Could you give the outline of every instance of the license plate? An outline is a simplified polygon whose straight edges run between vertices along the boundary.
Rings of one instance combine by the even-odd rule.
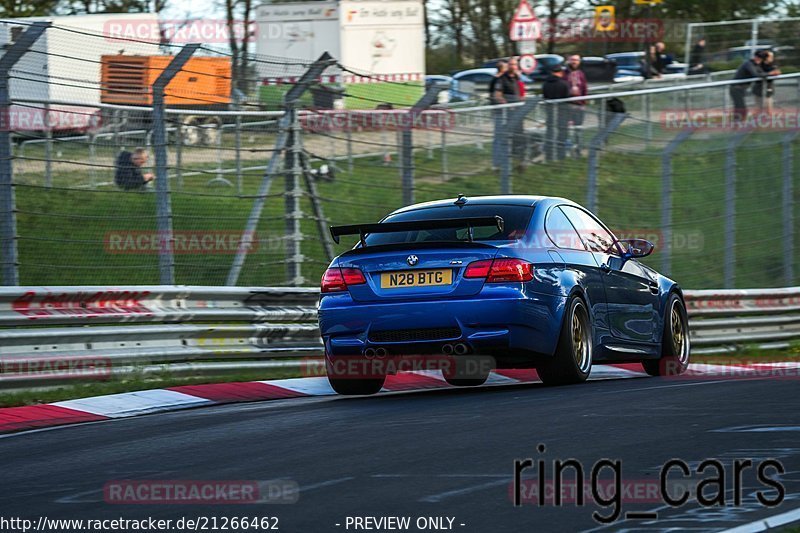
[[[415,270],[381,273],[381,288],[388,289],[392,288],[415,287],[425,286],[448,285],[452,283],[452,269],[441,269],[437,270]]]

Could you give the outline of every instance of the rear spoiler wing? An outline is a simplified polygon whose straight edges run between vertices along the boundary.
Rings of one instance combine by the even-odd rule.
[[[469,228],[469,241],[473,241],[473,227],[495,227],[502,232],[504,228],[504,219],[498,215],[489,217],[469,217],[446,219],[433,219],[410,221],[347,225],[330,227],[330,232],[334,241],[338,244],[342,235],[359,235],[362,247],[366,246],[365,235],[373,233],[391,233],[395,232],[453,228]]]

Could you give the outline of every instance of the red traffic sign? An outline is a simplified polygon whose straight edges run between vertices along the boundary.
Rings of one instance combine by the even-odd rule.
[[[536,58],[531,54],[524,54],[519,56],[518,63],[521,71],[525,74],[531,74],[535,71],[537,63]]]
[[[521,0],[515,11],[512,21],[519,22],[536,21],[537,19],[534,13],[533,9],[527,0]]]

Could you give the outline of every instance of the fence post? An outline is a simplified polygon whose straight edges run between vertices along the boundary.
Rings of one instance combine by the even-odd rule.
[[[402,128],[400,139],[401,144],[400,159],[402,182],[402,195],[403,205],[409,205],[414,203],[414,170],[413,147],[413,129],[417,116],[427,109],[438,100],[438,94],[448,86],[440,84],[433,84],[427,88],[423,95],[411,108],[408,113],[408,121],[406,127]]]
[[[19,283],[15,194],[13,184],[11,125],[10,115],[11,101],[9,89],[10,70],[46,30],[50,26],[50,22],[35,22],[12,44],[8,48],[0,59],[0,253],[2,257],[2,285],[13,286]]]
[[[590,142],[588,152],[588,177],[587,200],[587,206],[591,212],[597,213],[597,191],[598,153],[600,148],[606,141],[610,134],[614,132],[627,117],[626,113],[609,113],[605,116],[612,115],[607,124],[594,136]]]
[[[301,267],[303,260],[301,245],[303,238],[300,222],[303,217],[300,207],[300,200],[302,196],[302,191],[300,187],[300,177],[302,173],[301,161],[302,149],[300,135],[300,126],[296,108],[292,105],[286,109],[289,116],[289,132],[284,166],[285,178],[285,212],[286,262],[288,270],[288,285],[301,286],[304,280],[301,273]]]
[[[159,75],[152,87],[153,113],[153,146],[155,154],[155,169],[156,209],[157,229],[159,237],[159,261],[160,283],[164,285],[175,285],[174,274],[174,264],[172,218],[168,172],[164,95],[166,87],[183,66],[200,46],[200,44],[186,44]]]
[[[537,98],[526,99],[522,106],[511,108],[505,108],[507,119],[505,125],[501,130],[499,149],[501,156],[500,167],[501,171],[500,180],[500,194],[512,194],[513,186],[511,174],[511,149],[513,144],[510,140],[512,135],[518,135],[520,130],[523,130],[523,122],[526,116],[539,105],[541,99]]]
[[[661,220],[662,238],[663,244],[661,253],[662,263],[661,269],[665,274],[669,274],[671,267],[672,243],[672,180],[673,176],[672,157],[677,148],[693,134],[694,130],[690,129],[684,129],[673,138],[664,149],[662,156],[662,207]]]
[[[782,176],[783,180],[782,189],[782,204],[783,238],[784,281],[787,286],[792,286],[794,282],[794,270],[793,266],[794,252],[794,240],[795,236],[794,223],[793,171],[794,165],[792,143],[798,135],[800,131],[793,131],[784,135],[782,141]]]
[[[745,130],[735,135],[728,144],[727,148],[725,166],[725,216],[724,239],[723,282],[723,288],[728,289],[734,288],[735,282],[735,237],[736,195],[736,150],[751,131]]]
[[[442,180],[445,181],[448,179],[448,167],[447,148],[446,129],[444,126],[441,131],[441,164]]]
[[[293,111],[299,98],[306,92],[311,83],[315,82],[327,67],[334,65],[335,61],[326,51],[314,62],[298,81],[284,96],[285,113],[278,122],[279,132],[271,158],[264,173],[241,239],[235,255],[225,285],[236,286],[247,254],[252,247],[255,234],[270,188],[273,177],[276,173],[288,141],[290,128],[295,118]],[[295,265],[298,270],[300,265]]]
[[[687,31],[685,43],[684,62],[687,66],[687,70],[690,65],[690,58],[692,42],[692,38],[694,23],[687,23]]]
[[[45,135],[46,137],[44,154],[45,162],[45,185],[48,189],[52,187],[52,156],[53,138],[52,129],[50,121],[50,113],[51,109],[49,101],[44,104],[44,121]]]

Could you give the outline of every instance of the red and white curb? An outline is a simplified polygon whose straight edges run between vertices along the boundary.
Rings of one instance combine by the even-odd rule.
[[[0,433],[5,433],[53,426],[136,416],[145,414],[229,403],[335,395],[325,376],[260,381],[188,385],[84,398],[31,406],[0,408]],[[741,365],[720,365],[692,364],[684,376],[729,378],[800,376],[800,361]],[[451,388],[438,371],[403,372],[387,378],[383,392],[391,392]],[[639,363],[610,365],[595,365],[588,380],[624,379],[646,377]],[[540,382],[534,370],[499,370],[492,373],[484,386],[511,385]]]

